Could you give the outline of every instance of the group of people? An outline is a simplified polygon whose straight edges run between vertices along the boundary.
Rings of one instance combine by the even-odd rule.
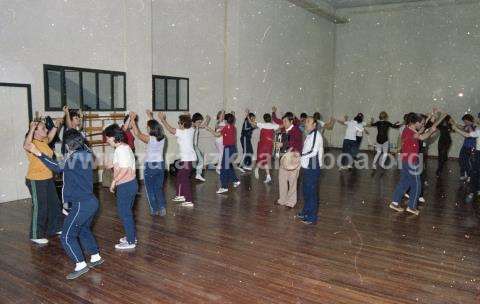
[[[358,154],[364,133],[368,134],[368,127],[378,128],[373,164],[384,168],[390,145],[388,133],[390,128],[402,128],[399,143],[401,155],[401,177],[394,193],[390,208],[418,215],[417,203],[424,201],[422,192],[423,164],[420,159],[425,150],[427,139],[440,130],[438,175],[443,169],[451,142],[450,133],[455,131],[466,138],[460,153],[461,178],[470,180],[471,190],[467,197],[473,199],[480,187],[480,144],[477,139],[480,135],[474,118],[468,114],[462,117],[463,125],[459,125],[448,115],[436,110],[427,115],[414,113],[405,114],[403,123],[390,123],[387,112],[381,112],[378,121],[364,122],[364,114],[358,113],[351,121],[347,116],[323,122],[318,112],[310,116],[303,112],[298,119],[291,111],[278,118],[275,106],[270,113],[264,113],[262,122],[257,122],[255,114],[247,110],[242,124],[240,138],[243,154],[238,166],[237,134],[235,113],[222,111],[217,114],[215,126],[210,127],[210,117],[197,114],[182,113],[176,126],[170,124],[165,113],[159,112],[156,119],[151,111],[146,111],[146,131],[139,130],[137,113],[129,112],[122,125],[112,124],[103,131],[106,142],[114,148],[113,161],[106,168],[114,170],[110,190],[116,197],[118,215],[122,222],[125,234],[114,247],[119,250],[133,250],[137,245],[135,224],[132,210],[139,185],[135,153],[135,138],[146,144],[144,167],[144,184],[149,210],[152,216],[166,216],[166,201],[163,187],[166,167],[165,155],[166,139],[165,130],[177,138],[179,159],[176,163],[175,196],[172,200],[187,208],[195,207],[192,191],[191,172],[195,170],[195,179],[201,182],[205,181],[204,172],[206,166],[205,157],[199,146],[199,134],[203,129],[215,136],[215,146],[219,156],[216,163],[220,186],[216,194],[221,195],[241,185],[236,170],[243,172],[254,171],[255,177],[259,179],[260,169],[265,171],[265,183],[272,183],[271,170],[274,159],[278,159],[280,164],[278,175],[279,198],[276,203],[292,210],[297,202],[297,179],[302,172],[304,205],[297,217],[304,223],[309,225],[317,223],[319,179],[324,155],[324,130],[332,129],[336,122],[346,126],[342,149],[342,170],[352,168]],[[48,243],[47,237],[60,234],[63,247],[69,256],[76,264],[74,271],[67,275],[67,279],[74,279],[104,262],[91,229],[92,221],[97,212],[99,203],[93,192],[94,155],[81,128],[81,112],[65,108],[63,118],[51,122],[49,127],[42,121],[32,122],[23,144],[30,162],[26,182],[32,196],[32,215],[30,239],[39,245]],[[57,160],[51,146],[63,122],[64,126],[62,141],[63,159]],[[54,174],[63,174],[62,202],[65,208],[64,213],[56,191],[54,179]],[[259,139],[255,154],[251,135],[255,129],[259,129]],[[404,196],[410,198],[406,210],[400,204]],[[84,252],[90,254],[90,261],[86,262]]]

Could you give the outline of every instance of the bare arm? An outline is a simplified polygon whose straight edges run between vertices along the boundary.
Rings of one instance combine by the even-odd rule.
[[[348,116],[346,115],[342,118],[340,118],[336,119],[336,121],[344,125],[346,125],[346,123],[348,120]]]
[[[150,138],[147,134],[142,133],[139,129],[136,122],[135,121],[136,116],[137,118],[137,114],[133,112],[130,112],[129,116],[130,118],[130,124],[132,128],[133,132],[133,134],[143,142],[146,143],[148,143]]]
[[[51,143],[55,137],[57,133],[59,128],[63,121],[63,118],[56,118],[54,122],[54,126],[48,133],[48,143]]]
[[[26,151],[30,152],[33,139],[33,135],[38,124],[38,122],[31,122],[30,125],[29,131],[24,141],[23,147]]]
[[[208,126],[204,128],[206,129],[206,130],[210,132],[213,136],[217,137],[221,137],[222,136],[221,132],[218,132],[211,128],[211,127]]]
[[[177,134],[176,133],[176,128],[173,127],[167,122],[166,115],[164,112],[160,112],[159,111],[158,116],[160,120],[160,121],[169,132],[173,135]]]
[[[328,130],[332,130],[336,120],[335,119],[334,117],[331,117],[329,121],[326,123],[325,124],[323,128]]]
[[[67,128],[71,128],[71,120],[69,112],[69,110],[68,106],[64,106],[63,109],[63,111],[65,115],[65,120],[64,118],[65,125]]]
[[[211,120],[211,118],[208,114],[205,118],[205,119],[203,123],[200,127],[201,128],[206,128],[209,124]]]

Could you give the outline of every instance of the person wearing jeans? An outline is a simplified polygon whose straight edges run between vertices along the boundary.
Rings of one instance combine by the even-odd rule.
[[[210,128],[206,128],[213,135],[217,137],[222,137],[223,141],[223,151],[221,163],[220,174],[220,178],[221,186],[217,192],[217,194],[221,194],[227,192],[229,184],[232,183],[235,188],[239,186],[240,182],[237,177],[234,170],[234,161],[237,155],[236,141],[236,137],[235,116],[231,113],[226,113],[224,119],[225,117],[226,124],[219,133]]]
[[[176,137],[179,149],[180,159],[179,168],[177,168],[176,185],[176,196],[172,201],[181,202],[182,207],[194,207],[191,186],[190,176],[194,162],[198,160],[194,149],[194,137],[195,131],[192,125],[192,121],[190,116],[184,114],[179,116],[178,124],[178,128],[171,127],[166,118],[166,113],[160,112],[158,116],[162,124],[170,133]]]
[[[305,132],[308,134],[305,139],[301,156],[301,165],[303,172],[303,188],[304,206],[298,217],[306,224],[315,224],[318,218],[317,214],[319,201],[318,192],[318,183],[320,175],[320,168],[322,164],[323,154],[323,139],[320,132],[317,127],[317,121],[312,117],[307,117],[305,121]]]
[[[116,193],[118,214],[123,224],[126,236],[121,238],[118,244],[115,245],[115,249],[124,250],[134,249],[137,243],[134,219],[132,209],[138,189],[138,185],[135,174],[136,165],[135,164],[135,157],[130,147],[125,141],[124,133],[120,127],[116,124],[112,124],[104,130],[104,134],[109,144],[115,148],[113,159],[113,180],[110,189],[112,193]]]
[[[156,216],[156,215],[165,216],[166,214],[166,205],[163,186],[164,182],[165,167],[163,153],[164,155],[165,136],[161,124],[153,118],[153,113],[149,110],[147,110],[147,124],[148,134],[142,133],[139,129],[136,123],[137,114],[131,111],[129,116],[133,118],[130,121],[134,135],[147,145],[144,167],[144,181],[147,198],[151,215]]]
[[[352,164],[353,160],[356,160],[357,155],[359,151],[359,140],[356,136],[362,134],[365,130],[365,126],[363,122],[363,114],[359,112],[353,120],[348,120],[348,117],[346,116],[342,119],[337,119],[337,121],[346,126],[346,131],[343,143],[342,150],[341,165],[340,170],[348,169],[353,167]]]
[[[471,163],[472,167],[469,173],[471,178],[470,183],[470,187],[469,192],[466,198],[466,203],[471,203],[479,193],[480,189],[480,128],[476,128],[476,131],[466,132],[457,125],[453,119],[451,119],[451,123],[454,130],[459,134],[466,138],[470,138],[475,140],[475,149],[472,155],[472,159]]]
[[[67,279],[72,280],[88,272],[90,268],[96,267],[104,262],[100,255],[98,246],[91,230],[91,225],[99,207],[99,203],[93,192],[93,168],[94,162],[92,152],[86,147],[84,138],[81,133],[74,129],[70,129],[65,132],[64,136],[66,153],[65,158],[61,163],[57,162],[47,155],[41,152],[35,143],[30,142],[26,148],[42,162],[47,167],[55,173],[63,173],[63,193],[65,201],[71,203],[71,209],[64,223],[61,238],[61,242],[63,247],[70,259],[76,263],[75,270],[67,275]],[[82,249],[91,255],[89,264],[86,263]]]
[[[425,120],[423,116],[414,112],[407,114],[406,121],[406,126],[402,133],[401,138],[402,145],[401,152],[401,162],[402,160],[401,177],[399,183],[398,183],[394,192],[393,199],[389,206],[392,209],[396,211],[403,212],[404,210],[400,205],[401,200],[407,191],[409,191],[409,202],[406,211],[415,215],[419,214],[417,207],[417,203],[421,194],[422,187],[421,176],[423,168],[419,154],[421,141],[423,141],[430,137],[436,130],[437,123],[432,126],[429,130],[421,134],[418,132],[423,128]]]
[[[476,146],[476,142],[475,138],[469,137],[465,137],[464,141],[459,154],[460,178],[460,180],[466,180],[470,177],[470,173],[472,168],[472,163],[474,151]],[[468,133],[475,131],[474,119],[472,115],[466,114],[462,118],[464,125],[460,129],[465,132]]]

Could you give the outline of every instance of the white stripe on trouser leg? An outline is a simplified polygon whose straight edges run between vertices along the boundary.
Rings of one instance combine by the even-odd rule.
[[[71,228],[75,221],[75,220],[79,213],[80,209],[80,203],[79,203],[77,212],[72,221],[68,229],[67,230],[65,237],[65,242],[69,248],[72,253],[72,254],[75,258],[77,262],[80,262],[71,247],[69,243],[68,242],[68,235]]]
[[[150,209],[153,214],[153,209],[150,201],[149,194],[147,186],[147,183],[144,183],[145,187],[146,194],[148,203],[149,203]]]

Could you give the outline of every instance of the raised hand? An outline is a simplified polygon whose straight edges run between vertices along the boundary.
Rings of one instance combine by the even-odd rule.
[[[163,112],[160,112],[157,114],[159,119],[163,121],[164,119],[165,121],[166,116],[167,115]]]
[[[56,118],[54,121],[55,128],[56,126],[57,128],[61,125],[62,125],[64,120],[63,117],[61,118]]]
[[[275,106],[272,107],[272,111],[273,113],[277,112],[277,107]]]

